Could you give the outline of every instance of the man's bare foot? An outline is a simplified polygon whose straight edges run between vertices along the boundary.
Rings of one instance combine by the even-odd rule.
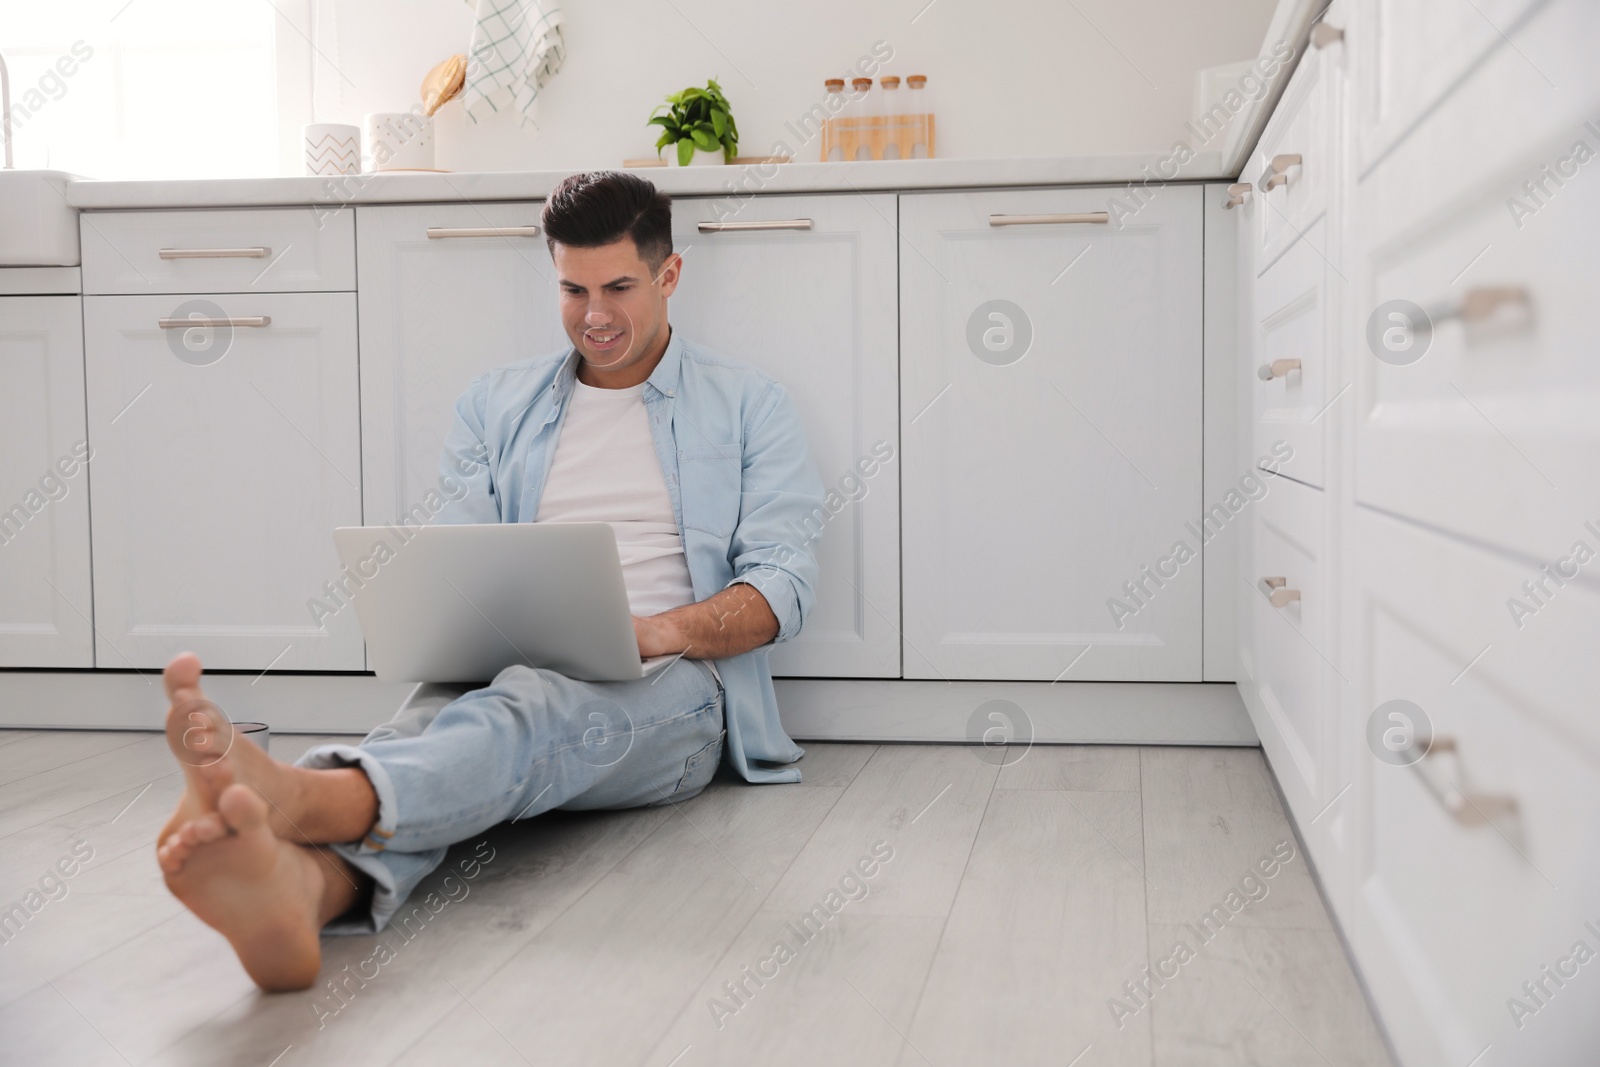
[[[277,838],[267,824],[268,806],[259,794],[247,786],[234,783],[218,795],[214,813],[222,827],[222,836],[189,849],[181,862],[169,866],[169,856],[161,859],[166,885],[193,913],[228,939],[252,980],[268,991],[303,989],[313,984],[320,966],[319,934],[332,858]]]
[[[164,681],[170,702],[166,722],[167,740],[184,773],[187,785],[174,813],[158,836],[158,853],[165,871],[170,860],[181,869],[182,857],[196,846],[221,839],[228,831],[217,811],[217,798],[234,783],[250,785],[266,802],[268,828],[278,838],[302,844],[355,840],[365,834],[376,818],[376,798],[363,772],[355,768],[314,771],[273,760],[264,750],[234,732],[227,716],[204,696],[200,686],[201,664],[196,654],[186,652],[175,657],[164,670]]]

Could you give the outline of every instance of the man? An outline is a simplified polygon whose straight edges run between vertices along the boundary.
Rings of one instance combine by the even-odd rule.
[[[650,670],[643,679],[592,684],[528,666],[510,666],[482,689],[419,686],[397,716],[356,745],[320,745],[291,767],[232,737],[225,717],[202,697],[198,657],[181,653],[166,667],[169,741],[187,776],[184,795],[156,845],[166,884],[194,913],[228,938],[251,977],[266,990],[311,986],[320,966],[319,933],[380,930],[451,845],[498,823],[547,811],[634,807],[682,801],[704,789],[723,756],[749,782],[799,781],[799,750],[779,724],[766,651],[799,632],[813,603],[817,568],[806,524],[820,516],[823,490],[794,407],[781,386],[759,370],[702,350],[673,333],[666,311],[683,266],[672,250],[670,200],[637,175],[601,172],[571,175],[551,193],[541,217],[560,286],[560,311],[572,349],[499,368],[474,380],[459,400],[441,464],[470,491],[441,518],[451,522],[609,521],[616,532],[640,652]]]

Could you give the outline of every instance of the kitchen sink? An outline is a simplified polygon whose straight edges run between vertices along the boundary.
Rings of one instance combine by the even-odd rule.
[[[0,266],[74,266],[80,263],[78,212],[65,199],[65,184],[76,177],[66,172],[51,170],[0,170]]]

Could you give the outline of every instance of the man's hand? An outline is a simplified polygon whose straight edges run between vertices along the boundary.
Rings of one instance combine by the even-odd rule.
[[[669,618],[670,612],[647,617],[633,616],[633,622],[641,659],[684,651],[687,644]]]
[[[736,583],[707,599],[652,616],[632,617],[641,658],[680,653],[695,659],[714,659],[735,656],[771,642],[779,631],[779,622],[766,599],[755,587],[746,583]]]

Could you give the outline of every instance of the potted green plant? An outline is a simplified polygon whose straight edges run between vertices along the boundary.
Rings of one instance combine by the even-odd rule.
[[[647,123],[664,127],[656,146],[659,159],[661,148],[676,143],[675,160],[677,166],[721,164],[732,160],[737,153],[738,133],[729,102],[714,78],[703,88],[691,87],[667,96]]]

